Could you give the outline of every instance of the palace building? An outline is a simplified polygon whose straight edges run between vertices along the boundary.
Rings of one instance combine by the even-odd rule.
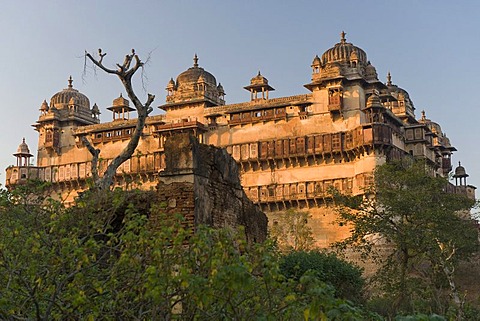
[[[388,161],[408,157],[424,159],[431,167],[432,175],[446,176],[452,171],[451,156],[455,149],[438,124],[428,119],[423,111],[418,115],[407,91],[394,84],[389,73],[385,83],[379,80],[375,67],[370,63],[364,50],[348,42],[342,32],[340,42],[313,59],[311,79],[305,86],[309,93],[273,99],[270,94],[275,89],[259,71],[244,88],[250,92],[250,101],[227,105],[223,87],[212,74],[200,66],[195,54],[193,66],[169,81],[166,87],[166,101],[159,107],[165,113],[148,117],[143,135],[134,155],[118,169],[115,184],[124,188],[139,187],[145,189],[155,188],[165,167],[164,145],[167,139],[176,133],[189,133],[197,138],[199,142],[225,148],[238,164],[243,188],[247,196],[269,216],[271,223],[275,221],[275,214],[292,208],[310,212],[309,224],[314,233],[318,246],[325,246],[346,236],[347,228],[333,225],[335,214],[328,206],[327,190],[332,186],[346,193],[361,194],[372,182],[372,173],[375,167]],[[91,169],[91,156],[79,137],[86,136],[95,147],[100,150],[100,173],[127,143],[134,130],[136,119],[130,116],[134,110],[121,94],[107,109],[114,113],[111,121],[101,123],[99,119],[100,110],[95,103],[92,107],[88,98],[73,87],[71,77],[68,87],[53,95],[49,103],[45,101],[41,104],[39,117],[34,126],[39,136],[36,166],[28,164],[32,155],[23,141],[15,155],[17,163],[7,169],[6,186],[10,188],[30,178],[52,182],[52,190],[68,202],[72,202],[79,192],[87,188]],[[465,169],[459,165],[455,171],[455,183],[449,186],[452,192],[462,193],[474,198],[476,188],[467,184]]]

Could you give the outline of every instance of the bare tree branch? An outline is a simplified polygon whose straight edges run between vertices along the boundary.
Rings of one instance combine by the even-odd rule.
[[[91,54],[86,51],[85,52],[85,56],[91,60],[94,64],[107,73],[112,74],[117,74],[118,76],[118,71],[111,69],[105,67],[102,62],[103,61],[103,57],[107,54],[106,53],[102,54],[101,49],[99,49],[100,59],[98,60],[94,58]]]
[[[133,135],[127,145],[112,161],[108,166],[101,179],[98,176],[98,158],[100,151],[94,148],[86,138],[82,136],[82,140],[85,144],[87,148],[93,156],[92,165],[92,177],[94,173],[93,165],[98,179],[94,179],[96,187],[100,189],[107,189],[111,187],[116,171],[120,165],[132,156],[136,148],[143,133],[147,117],[154,110],[151,106],[155,98],[153,94],[148,94],[147,100],[144,105],[137,96],[134,91],[132,83],[132,78],[138,69],[142,68],[144,64],[132,48],[131,54],[126,55],[123,64],[116,64],[117,70],[110,69],[104,66],[103,59],[106,54],[99,48],[99,59],[94,58],[91,54],[86,51],[85,56],[95,65],[107,73],[117,75],[124,87],[128,96],[134,105],[138,115],[137,121]],[[136,62],[131,66],[133,59]]]

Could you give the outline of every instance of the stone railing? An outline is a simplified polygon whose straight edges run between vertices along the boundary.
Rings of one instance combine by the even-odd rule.
[[[76,163],[40,167],[32,166],[12,166],[6,169],[6,186],[9,187],[22,183],[29,179],[35,179],[55,183],[59,183],[73,181],[81,181],[91,177],[91,162],[80,162]],[[132,156],[129,160],[125,161],[117,170],[117,175],[142,174],[156,173],[165,168],[165,157],[163,152],[150,153],[152,154],[136,155]],[[99,162],[99,174],[101,176],[113,159],[101,159]]]
[[[305,94],[299,95],[286,97],[267,99],[258,99],[246,102],[215,107],[205,108],[204,114],[206,117],[210,115],[228,113],[239,111],[263,108],[267,106],[277,106],[289,104],[293,103],[295,104],[308,102],[312,96],[311,94]]]

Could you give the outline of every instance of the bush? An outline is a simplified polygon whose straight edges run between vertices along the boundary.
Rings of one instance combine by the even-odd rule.
[[[273,243],[247,244],[242,230],[214,229],[197,225],[193,234],[181,216],[158,213],[158,224],[151,224],[152,209],[159,205],[151,193],[139,191],[123,192],[84,193],[70,209],[44,196],[43,186],[32,185],[11,192],[0,189],[0,287],[0,319],[5,320],[154,320],[379,320],[378,316],[368,312],[346,300],[335,297],[333,287],[322,282],[314,275],[306,274],[296,279],[286,279],[279,267],[279,256]]]
[[[347,299],[356,302],[364,302],[363,291],[365,282],[362,276],[362,269],[352,264],[340,259],[334,253],[326,253],[316,250],[307,252],[303,251],[292,252],[284,256],[281,261],[280,267],[282,272],[287,278],[291,278],[297,280],[301,278],[307,271],[311,271],[317,277],[324,282],[331,285],[335,288],[335,293],[337,297]]]

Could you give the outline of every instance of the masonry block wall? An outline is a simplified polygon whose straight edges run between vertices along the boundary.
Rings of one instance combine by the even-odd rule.
[[[194,137],[187,134],[172,135],[165,143],[166,169],[160,173],[160,182],[158,186],[158,192],[169,213],[178,213],[184,215],[188,221],[192,222],[194,226],[204,224],[214,227],[231,227],[244,226],[246,237],[249,242],[261,242],[266,239],[267,231],[267,216],[249,200],[242,188],[239,177],[239,172],[235,160],[223,149],[217,147],[200,144]]]

